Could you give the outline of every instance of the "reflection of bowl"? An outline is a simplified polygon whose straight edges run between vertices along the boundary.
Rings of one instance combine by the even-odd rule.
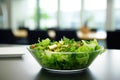
[[[84,71],[73,74],[59,74],[51,73],[48,71],[42,68],[36,77],[35,80],[95,80],[95,79],[90,70],[88,69],[84,70]]]
[[[29,50],[36,59],[40,65],[44,68],[48,70],[55,71],[67,72],[71,71],[74,72],[78,71],[83,70],[89,67],[89,66],[94,60],[98,55],[98,54],[103,53],[101,52],[105,49],[104,48],[100,48],[102,49],[94,51],[88,53],[82,52],[42,52],[38,50],[33,50],[29,49]]]

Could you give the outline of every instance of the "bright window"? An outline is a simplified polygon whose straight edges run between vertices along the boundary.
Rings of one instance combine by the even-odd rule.
[[[112,25],[116,28],[114,29],[120,29],[120,0],[114,0],[114,9],[113,20],[113,24],[115,25]]]
[[[98,29],[104,29],[106,20],[106,14],[107,0],[84,0],[84,7],[85,11],[84,18],[85,23],[87,21],[88,22],[88,26],[91,28],[98,28],[96,29],[100,28]]]
[[[15,0],[11,0],[11,8],[12,22],[12,27],[17,27],[23,22],[25,26],[28,26],[28,28],[33,29],[39,29],[37,28],[44,30],[42,29],[53,28],[57,28],[59,27],[61,29],[76,29],[80,28],[81,25],[82,27],[85,22],[88,22],[88,26],[91,28],[100,29],[105,29],[106,22],[109,22],[107,18],[106,20],[106,16],[108,19],[109,15],[107,17],[106,14],[107,10],[109,12],[113,8],[107,9],[107,4],[113,4],[112,2],[110,3],[109,0]],[[120,7],[119,2],[120,4],[120,0],[114,0],[114,11],[113,18],[114,16],[113,20],[112,18],[114,25],[112,23],[108,23],[106,24],[110,24],[116,27],[116,28],[120,28],[119,25],[120,27]],[[36,2],[38,1],[38,3]],[[38,10],[40,11],[37,11]]]
[[[36,29],[36,24],[34,20],[34,12],[36,5],[36,0],[10,0],[11,2],[11,16],[12,28],[15,29],[21,27],[19,26],[28,27],[30,29]]]
[[[56,4],[58,4],[57,0],[40,0],[40,8],[39,6],[40,10],[40,28],[43,29],[55,27],[57,27],[57,13],[58,5]]]
[[[79,27],[80,25],[80,16],[81,4],[81,0],[60,0],[60,7],[61,15],[60,22],[60,26],[63,30],[63,28],[70,29],[75,29]]]

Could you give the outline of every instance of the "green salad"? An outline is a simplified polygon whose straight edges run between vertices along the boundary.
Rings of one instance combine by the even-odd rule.
[[[101,46],[98,44],[97,40],[93,39],[95,40],[84,40],[76,41],[73,39],[69,39],[65,37],[59,41],[52,41],[49,39],[48,38],[40,41],[41,40],[37,41],[39,42],[31,45],[30,46],[30,50],[33,54],[37,60],[41,65],[42,67],[50,69],[61,70],[71,70],[87,68],[97,56],[98,54],[102,53],[105,49]]]

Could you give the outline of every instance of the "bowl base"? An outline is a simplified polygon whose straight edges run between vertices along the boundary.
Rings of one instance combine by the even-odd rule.
[[[54,69],[42,68],[48,71],[49,72],[53,73],[66,74],[76,73],[80,73],[89,68],[78,69],[74,70],[56,70]]]

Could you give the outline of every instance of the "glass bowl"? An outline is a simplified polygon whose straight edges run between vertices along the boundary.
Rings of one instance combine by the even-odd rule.
[[[50,52],[46,51],[42,52],[44,51],[29,49],[28,47],[28,49],[30,52],[42,67],[42,68],[46,69],[50,71],[57,72],[75,72],[84,70],[88,68],[98,55],[102,53],[104,50],[103,46],[101,49],[95,51],[87,52]]]

